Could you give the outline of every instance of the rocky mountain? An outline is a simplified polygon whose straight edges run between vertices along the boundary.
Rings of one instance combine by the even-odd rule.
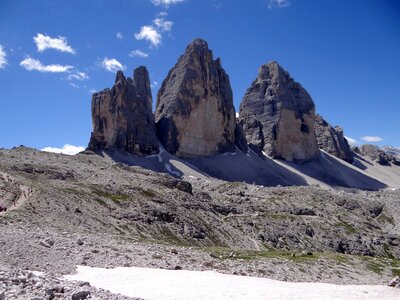
[[[388,166],[393,164],[394,165],[400,166],[400,159],[398,158],[394,155],[389,152],[386,152],[381,149],[377,146],[376,145],[366,144],[367,145],[362,145],[359,147],[354,148],[354,152],[370,158],[381,165]]]
[[[304,88],[290,77],[289,73],[282,68],[277,62],[273,61],[262,66],[259,70],[257,79],[253,81],[250,88],[247,91],[240,106],[240,119],[247,140],[251,147],[257,151],[263,151],[269,156],[275,158],[281,158],[288,161],[305,161],[316,158],[319,152],[314,130],[315,116],[315,106],[313,100]]]
[[[229,182],[206,176],[185,175],[179,178],[133,165],[116,162],[107,156],[88,151],[72,156],[42,152],[24,147],[8,150],[0,149],[0,196],[0,202],[10,208],[0,214],[0,294],[4,289],[7,299],[49,299],[52,294],[55,299],[71,299],[72,295],[82,291],[90,292],[95,299],[119,299],[80,282],[66,284],[62,279],[62,275],[74,272],[77,265],[112,268],[117,267],[147,267],[174,270],[216,270],[223,273],[265,277],[289,281],[311,281],[350,284],[386,284],[400,271],[400,206],[400,190],[367,191],[317,186],[268,187],[240,182]],[[32,270],[46,272],[39,278],[26,273]],[[241,152],[234,155],[220,155],[234,161]],[[140,159],[158,161],[157,157],[140,157]]]
[[[350,163],[354,162],[354,155],[343,133],[343,129],[337,126],[333,127],[319,115],[316,115],[315,122],[315,130],[318,146],[321,149],[341,159]]]
[[[146,155],[158,153],[158,144],[152,108],[152,96],[150,86],[149,74],[145,67],[140,67],[134,70],[133,79],[125,77],[122,71],[118,71],[116,77],[114,86],[110,89],[106,89],[98,93],[93,94],[92,101],[92,114],[93,130],[89,144],[88,149],[95,150],[107,150],[116,149],[139,155]]]
[[[187,48],[176,64],[169,72],[158,93],[155,117],[157,131],[159,139],[167,151],[179,157],[208,156],[222,152],[235,150],[235,111],[229,77],[222,67],[220,59],[214,60],[212,52],[204,40],[195,39]]]

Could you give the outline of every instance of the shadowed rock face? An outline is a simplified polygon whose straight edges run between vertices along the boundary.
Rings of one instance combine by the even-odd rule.
[[[316,115],[315,122],[315,130],[317,141],[319,148],[341,159],[350,163],[354,162],[354,156],[348,143],[343,133],[343,129],[337,126],[335,128],[329,125],[320,115]]]
[[[315,111],[314,103],[307,91],[298,83],[293,80],[288,73],[284,70],[275,62],[271,62],[260,67],[258,76],[246,93],[240,107],[240,118],[246,138],[252,149],[259,152],[263,151],[269,156],[276,158],[282,158],[288,161],[305,161],[315,158],[319,153],[314,131]]]
[[[116,76],[115,85],[110,89],[106,89],[98,93],[93,94],[92,101],[92,114],[93,130],[88,148],[91,150],[108,149],[117,149],[140,155],[146,155],[158,153],[158,144],[155,127],[154,118],[152,112],[152,97],[150,87],[150,82],[148,72],[145,67],[140,67],[135,69],[133,79],[125,77],[122,71],[118,71]]]
[[[155,117],[157,132],[159,139],[167,151],[180,157],[207,156],[226,151],[233,151],[235,146],[235,111],[229,77],[222,67],[219,59],[214,60],[206,42],[200,39],[195,39],[186,49],[185,53],[181,56],[176,64],[170,71],[167,77],[163,82],[158,94]]]

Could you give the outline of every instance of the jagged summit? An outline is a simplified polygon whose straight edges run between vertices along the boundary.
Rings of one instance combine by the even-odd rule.
[[[180,157],[207,156],[221,152],[233,150],[235,143],[235,110],[233,104],[233,98],[229,78],[222,66],[219,59],[214,60],[212,52],[205,41],[200,39],[195,39],[187,48],[176,64],[169,72],[158,93],[155,118],[158,136],[167,151]]]
[[[315,106],[313,100],[303,87],[292,79],[288,72],[283,69],[275,60],[260,67],[257,78],[253,81],[249,89],[247,90],[240,107],[240,120],[244,130],[247,140],[253,149],[259,152],[263,151],[269,156],[276,158],[282,158],[289,161],[306,161],[317,157],[319,153],[314,131],[315,111]]]
[[[121,70],[116,73],[115,85],[110,89],[106,89],[98,93],[93,94],[92,101],[92,114],[93,130],[89,144],[88,149],[93,150],[109,150],[114,149],[121,150],[140,155],[145,155],[158,153],[158,143],[155,129],[154,118],[152,112],[152,98],[148,70],[144,67],[135,68],[133,78],[126,78]]]

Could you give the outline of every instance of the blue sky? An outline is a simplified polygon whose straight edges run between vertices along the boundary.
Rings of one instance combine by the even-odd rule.
[[[46,147],[61,147],[65,144],[87,146],[92,128],[90,108],[92,91],[98,91],[113,85],[116,69],[123,68],[126,75],[131,77],[134,67],[147,65],[153,85],[153,103],[160,84],[190,41],[199,36],[207,40],[216,57],[221,57],[223,66],[230,76],[237,111],[245,91],[255,78],[261,64],[276,59],[312,96],[318,112],[333,125],[343,126],[345,135],[364,144],[363,138],[378,145],[400,146],[400,2],[396,0],[196,0],[84,0],[77,1],[55,0],[0,0],[0,136],[0,147],[8,148],[22,144],[40,149]]]

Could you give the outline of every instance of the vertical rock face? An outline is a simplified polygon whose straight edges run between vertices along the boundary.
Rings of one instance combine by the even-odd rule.
[[[251,148],[257,151],[263,151],[269,156],[276,158],[282,158],[288,161],[305,161],[315,158],[319,153],[314,130],[315,112],[315,106],[313,101],[307,92],[299,83],[295,82],[285,70],[275,62],[271,62],[262,66],[259,70],[258,76],[246,93],[240,107],[240,118],[246,138]]]
[[[158,94],[155,117],[158,136],[167,151],[181,157],[208,156],[221,152],[234,150],[235,145],[235,111],[229,77],[222,67],[219,59],[214,60],[206,42],[200,39],[195,39],[186,49],[185,53],[181,56],[176,64],[170,71],[167,77],[163,82]]]
[[[353,153],[343,133],[343,129],[337,126],[335,128],[329,125],[320,115],[316,115],[315,122],[315,130],[317,141],[319,148],[337,157],[350,163],[354,161]]]
[[[135,69],[133,79],[125,77],[122,71],[118,71],[116,76],[115,85],[110,89],[106,89],[98,93],[93,94],[92,101],[92,116],[93,130],[88,148],[92,150],[105,149],[117,149],[140,155],[145,155],[158,153],[158,144],[155,127],[154,118],[152,112],[152,97],[150,87],[150,82],[148,72],[145,67],[140,67]]]

